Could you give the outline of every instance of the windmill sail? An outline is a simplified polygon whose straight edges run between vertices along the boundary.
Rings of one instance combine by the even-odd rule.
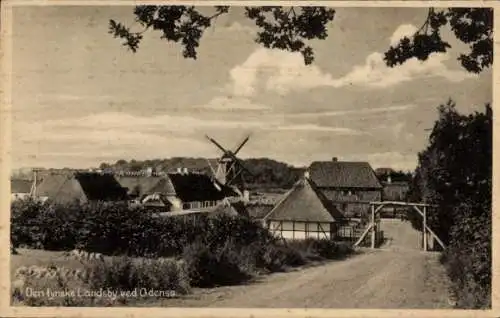
[[[242,171],[244,171],[249,174],[251,173],[240,159],[236,155],[246,144],[251,136],[248,136],[236,147],[234,151],[229,150],[225,148],[218,142],[214,139],[206,135],[205,137],[221,151],[222,151],[222,155],[218,161],[218,165],[215,172],[209,162],[210,167],[216,178],[221,184],[231,186],[238,186],[243,187]]]

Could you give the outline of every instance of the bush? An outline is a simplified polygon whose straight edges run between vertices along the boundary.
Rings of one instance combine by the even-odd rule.
[[[344,244],[327,239],[322,239],[306,238],[308,239],[297,241],[290,241],[287,245],[303,252],[307,258],[314,260],[319,258],[322,259],[340,259],[352,253],[353,251],[352,247],[348,244]]]
[[[150,257],[166,257],[182,254],[184,247],[198,239],[213,248],[219,247],[225,244],[227,238],[231,238],[237,246],[247,246],[255,242],[266,245],[273,239],[269,231],[256,222],[246,218],[221,215],[210,217],[203,215],[197,215],[182,217],[153,217],[151,213],[140,207],[131,207],[124,203],[60,204],[28,201],[17,201],[12,204],[11,239],[14,247],[23,246],[33,248],[43,248],[51,250],[68,250],[79,249],[109,255],[145,256]]]
[[[52,275],[32,275],[26,274],[22,277],[17,276],[11,287],[13,304],[20,303],[30,306],[103,306],[120,305],[138,300],[145,297],[163,298],[186,294],[190,291],[189,281],[186,269],[184,264],[171,259],[134,259],[126,257],[107,259],[103,262],[95,261],[84,263],[84,270],[65,271],[55,266],[49,266]],[[102,292],[102,295],[90,295],[89,292]],[[33,270],[39,273],[47,268],[37,268]],[[26,291],[30,290],[38,292],[32,295]],[[81,271],[82,275],[73,275]]]
[[[170,291],[175,294],[181,295],[189,292],[190,288],[188,275],[186,265],[180,262],[172,259],[134,259],[127,257],[116,257],[100,262],[91,262],[87,267],[88,277],[86,281],[91,289],[95,290],[101,288],[122,291],[135,291],[139,292],[142,289],[167,292]]]
[[[77,294],[77,290],[82,290],[86,289],[86,285],[81,280],[69,279],[58,273],[56,277],[51,279],[43,278],[44,279],[30,277],[24,280],[22,288],[18,286],[12,288],[11,296],[13,306],[20,305],[39,307],[43,306],[60,307],[77,307],[94,306],[101,307],[110,306],[116,304],[125,304],[128,300],[120,296],[116,298],[106,297],[82,297]],[[28,289],[42,294],[30,294],[26,292]],[[60,295],[53,295],[58,292]],[[52,291],[49,296],[48,291]],[[68,293],[63,294],[64,290]]]
[[[229,241],[224,247],[213,250],[201,241],[197,241],[185,247],[183,254],[183,258],[187,266],[191,284],[198,287],[209,287],[221,285],[228,285],[240,283],[251,278],[251,273],[245,271],[245,267],[254,255],[242,254],[235,244]]]
[[[186,278],[182,277],[182,271],[172,264],[154,263],[135,263],[126,257],[92,265],[89,283],[94,288],[118,288],[131,291],[139,286],[146,288],[178,287],[182,290],[186,289],[190,280],[193,286],[203,287],[241,283],[249,279],[259,272],[266,271],[281,271],[289,267],[301,266],[312,260],[337,257],[344,252],[339,252],[339,246],[328,240],[309,240],[284,244],[259,223],[248,218],[223,215],[210,216],[198,215],[179,217],[155,217],[143,208],[131,207],[124,203],[106,203],[59,205],[51,203],[23,202],[13,205],[12,234],[13,240],[18,246],[21,242],[31,247],[37,244],[48,249],[83,250],[87,252],[118,256],[157,258],[166,257],[183,257],[186,263]],[[163,280],[154,275],[154,270],[165,277]]]
[[[491,281],[492,277],[491,266],[491,208],[487,205],[483,205],[471,202],[465,202],[455,209],[463,216],[461,222],[455,225],[451,229],[451,237],[454,238],[442,255],[441,261],[445,266],[449,276],[453,284],[452,288],[457,300],[457,307],[461,308],[478,309],[491,307]]]
[[[411,199],[422,200],[437,205],[437,209],[430,209],[427,214],[427,223],[448,247],[442,260],[447,269],[457,301],[457,306],[461,308],[487,308],[491,306],[491,237],[492,207],[491,203],[492,193],[492,152],[493,114],[491,106],[487,104],[484,112],[477,112],[465,115],[458,112],[455,103],[450,100],[445,104],[438,107],[439,116],[430,135],[428,147],[419,154],[419,162],[411,188]],[[415,215],[410,215],[413,224],[418,223]]]

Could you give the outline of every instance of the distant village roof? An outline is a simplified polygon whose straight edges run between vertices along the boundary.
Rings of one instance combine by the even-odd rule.
[[[47,197],[58,202],[68,202],[76,200],[103,201],[117,201],[127,199],[126,191],[116,180],[112,175],[96,173],[87,173],[77,172],[75,173],[46,173],[42,175],[40,183],[37,187],[35,195],[43,197]]]
[[[220,215],[241,216],[248,217],[248,212],[243,202],[231,202],[233,203],[226,202],[228,203],[223,203],[216,206],[212,212],[211,211],[210,215]]]
[[[11,193],[30,193],[33,182],[29,180],[21,179],[11,179]]]
[[[168,176],[128,176],[115,176],[116,180],[120,183],[122,187],[126,188],[129,195],[141,197],[148,194],[157,193],[162,193],[168,195],[175,195],[175,190],[173,184]]]
[[[248,213],[249,217],[253,218],[254,219],[262,219],[273,209],[274,205],[265,203],[247,203],[245,207]]]
[[[311,179],[318,187],[345,188],[366,188],[381,189],[382,187],[372,168],[368,162],[356,162],[334,161],[324,161],[320,162],[313,162],[309,168],[309,174]]]
[[[186,174],[178,173],[170,173],[168,175],[174,187],[175,191],[177,197],[184,202],[201,201],[220,200],[224,198],[226,194],[222,190],[222,188],[217,188],[213,180],[209,176],[202,174],[196,174],[190,173]]]
[[[298,181],[290,191],[285,196],[263,219],[269,220],[292,221],[315,222],[335,222],[344,219],[343,214],[319,191],[311,180],[305,178]]]
[[[88,200],[122,200],[127,198],[126,191],[116,180],[113,176],[108,174],[92,173],[75,173],[74,176],[79,183]]]
[[[149,194],[158,193],[175,196],[184,202],[203,201],[216,201],[235,194],[229,189],[221,185],[216,185],[215,181],[206,175],[198,173],[170,173],[163,176],[115,176],[119,183],[128,190],[129,195],[133,194],[140,197]]]
[[[376,175],[381,176],[379,175],[384,175],[391,174],[395,172],[394,169],[386,167],[376,168],[375,171]]]

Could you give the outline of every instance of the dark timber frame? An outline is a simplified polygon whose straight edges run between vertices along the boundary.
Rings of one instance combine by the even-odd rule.
[[[445,245],[437,235],[428,227],[427,222],[427,208],[435,206],[423,203],[414,203],[395,201],[384,201],[382,202],[360,202],[363,203],[369,203],[371,210],[371,221],[359,239],[355,242],[354,246],[359,246],[369,232],[371,232],[371,248],[374,249],[375,247],[376,222],[375,217],[381,210],[383,207],[390,206],[410,206],[422,216],[423,222],[423,245],[424,251],[427,251],[427,233],[430,233],[436,240],[443,249],[445,249]]]

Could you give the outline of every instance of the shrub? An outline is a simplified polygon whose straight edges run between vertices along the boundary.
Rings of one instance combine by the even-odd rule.
[[[183,258],[187,266],[190,279],[193,286],[202,287],[209,287],[221,285],[227,285],[236,284],[247,280],[251,277],[251,273],[245,271],[245,265],[247,265],[249,260],[248,255],[242,254],[235,244],[229,241],[224,247],[213,250],[201,241],[197,241],[185,247],[183,254]]]
[[[284,247],[279,246],[274,244],[268,246],[265,248],[257,261],[258,262],[258,266],[266,269],[272,272],[277,272],[285,270],[286,264],[286,254],[284,251]]]
[[[65,306],[75,307],[92,306],[102,307],[117,304],[125,304],[128,300],[123,297],[86,297],[82,296],[82,290],[88,289],[88,286],[78,277],[74,275],[65,275],[63,271],[57,270],[54,277],[44,277],[30,276],[18,277],[11,286],[11,299],[12,305],[41,306],[52,306],[56,307]]]
[[[171,291],[176,294],[180,295],[188,293],[190,289],[189,280],[186,265],[180,262],[172,259],[134,259],[127,257],[115,257],[99,262],[90,262],[87,266],[88,277],[86,281],[91,289],[108,288],[112,290],[125,291],[139,291],[139,289],[143,289],[166,292]]]
[[[272,272],[277,272],[286,270],[286,268],[291,267],[295,267],[304,265],[309,261],[307,251],[304,250],[295,246],[296,242],[291,242],[287,245],[283,245],[276,242],[273,244],[267,245],[263,250],[258,256],[257,264],[261,267]]]
[[[23,246],[33,248],[43,248],[43,225],[40,221],[40,215],[43,215],[45,210],[47,209],[47,206],[41,202],[29,198],[27,199],[13,201],[11,205],[11,242],[14,248]]]
[[[340,259],[352,253],[353,251],[352,247],[348,244],[339,243],[329,239],[322,239],[308,238],[304,240],[292,241],[286,244],[288,246],[301,251],[305,257],[312,260],[319,259]]]
[[[455,225],[451,229],[451,237],[454,238],[442,255],[441,261],[445,266],[452,283],[452,288],[457,300],[457,307],[474,309],[487,308],[491,308],[491,208],[487,205],[483,205],[469,202],[465,202],[456,208],[463,217],[460,223]]]

